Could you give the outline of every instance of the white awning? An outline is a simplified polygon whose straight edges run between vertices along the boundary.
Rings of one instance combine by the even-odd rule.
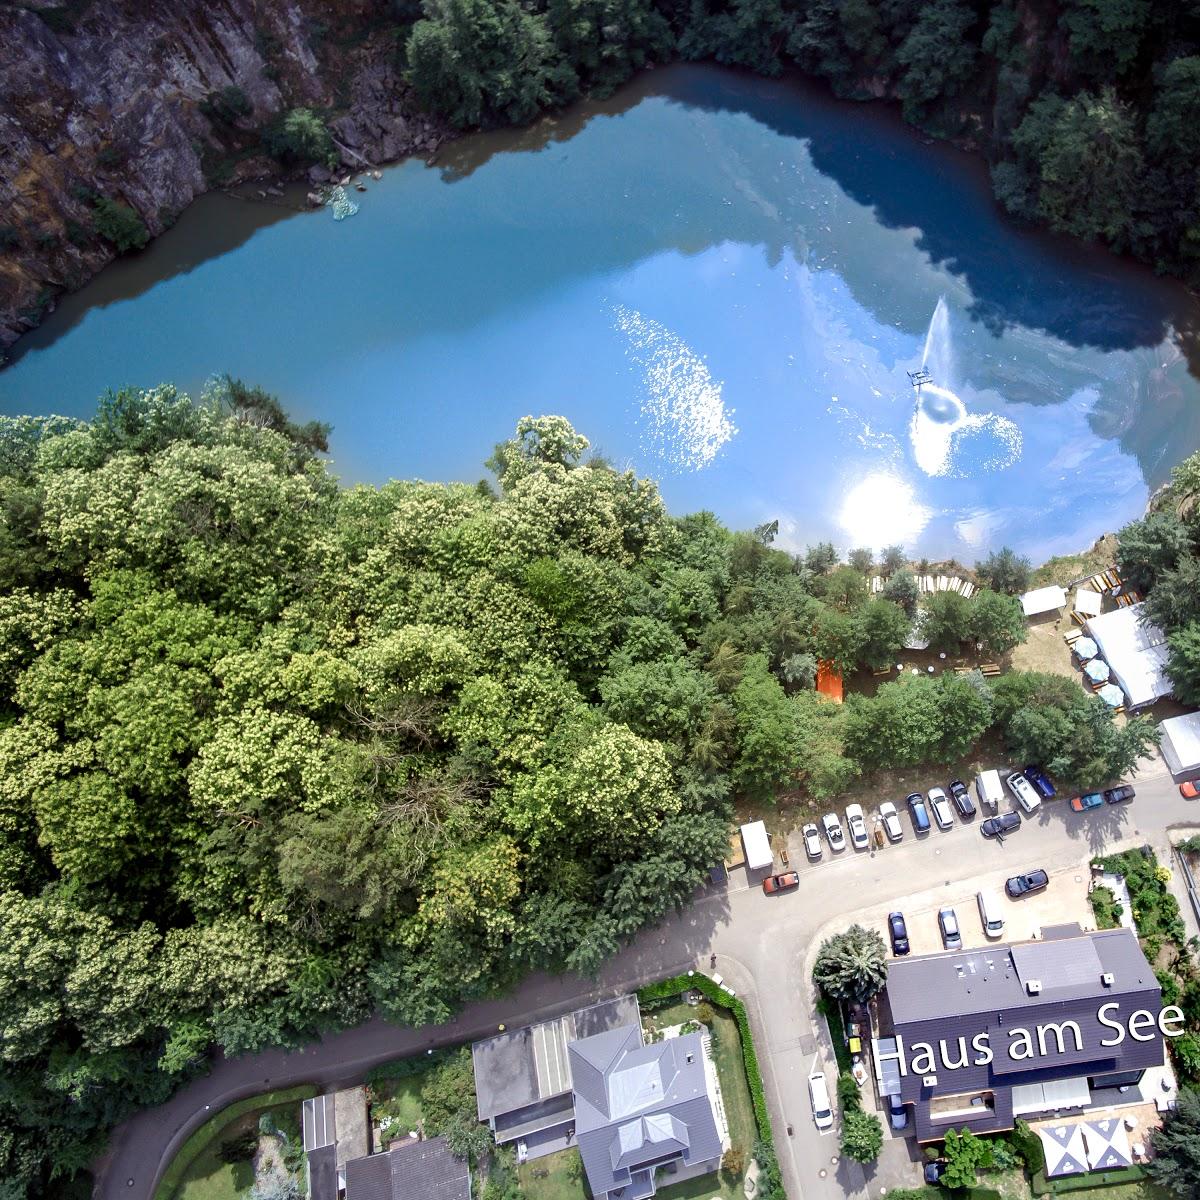
[[[1067,595],[1064,589],[1057,586],[1048,586],[1025,593],[1020,598],[1023,611],[1027,617],[1063,608],[1066,603]]]
[[[1132,1165],[1133,1161],[1127,1134],[1121,1118],[1112,1117],[1106,1119],[1091,1121],[1083,1125],[1083,1134],[1087,1149],[1087,1159],[1091,1170],[1109,1170]]]
[[[1080,1123],[1038,1127],[1037,1132],[1042,1143],[1045,1156],[1045,1172],[1048,1177],[1085,1173],[1088,1169],[1086,1148]],[[1018,1088],[1014,1092],[1024,1089]]]
[[[1157,626],[1142,620],[1145,613],[1144,602],[1088,619],[1084,630],[1097,644],[1100,654],[1109,665],[1114,679],[1124,693],[1130,707],[1138,708],[1172,692],[1172,684],[1166,673],[1168,653],[1165,635]]]
[[[1102,597],[1100,593],[1087,588],[1080,587],[1076,591],[1074,601],[1074,611],[1084,616],[1096,616],[1100,614],[1102,606]]]
[[[1200,711],[1164,720],[1160,726],[1162,736],[1161,749],[1164,760],[1174,775],[1186,774],[1200,769]]]
[[[1056,1111],[1084,1107],[1090,1103],[1091,1095],[1087,1077],[1077,1077],[1013,1087],[1012,1094],[1014,1115]]]

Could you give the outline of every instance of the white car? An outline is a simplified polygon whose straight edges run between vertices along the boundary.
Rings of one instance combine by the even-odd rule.
[[[852,804],[846,807],[845,814],[851,842],[856,849],[861,850],[867,849],[869,845],[869,838],[862,808],[859,804]]]
[[[1041,800],[1031,783],[1019,772],[1015,772],[1007,777],[1006,784],[1016,799],[1020,807],[1026,815],[1031,815],[1041,807]]]
[[[833,1117],[826,1078],[823,1073],[815,1071],[809,1076],[808,1085],[815,1124],[819,1130],[825,1130],[831,1128],[833,1124]]]
[[[821,858],[823,849],[818,828],[814,823],[806,823],[801,830],[806,854],[809,859],[815,861]]]
[[[846,845],[843,829],[836,813],[825,814],[822,820],[822,825],[832,851],[837,852],[844,850]]]
[[[932,787],[927,793],[927,800],[935,821],[941,830],[947,830],[953,827],[953,815],[949,800],[944,790],[939,787]]]
[[[889,840],[894,843],[902,840],[903,831],[895,805],[891,802],[883,802],[879,808],[879,816]]]

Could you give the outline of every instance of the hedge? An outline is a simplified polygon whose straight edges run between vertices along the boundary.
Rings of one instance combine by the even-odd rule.
[[[365,1082],[367,1086],[390,1080],[404,1078],[421,1073],[444,1062],[447,1058],[459,1051],[459,1046],[440,1048],[428,1053],[391,1060],[378,1065],[366,1073]]]
[[[843,1073],[851,1071],[852,1061],[847,1043],[841,1005],[837,999],[820,993],[817,1006],[826,1021],[839,1071]]]
[[[245,1113],[305,1099],[315,1096],[319,1090],[315,1085],[307,1084],[279,1091],[256,1095],[231,1104],[207,1120],[191,1134],[176,1153],[155,1188],[154,1200],[170,1200],[182,1181],[182,1177],[204,1149],[231,1124]]]
[[[773,1150],[774,1142],[761,1074],[744,1004],[741,1000],[731,995],[705,975],[698,972],[692,975],[681,975],[648,985],[638,991],[639,1004],[651,1009],[661,1006],[688,990],[696,990],[702,993],[710,1002],[731,1012],[737,1024],[741,1041],[744,1066],[754,1109],[759,1142]]]
[[[1127,1167],[1049,1179],[1045,1176],[1044,1171],[1038,1171],[1032,1178],[1031,1189],[1036,1196],[1055,1195],[1070,1192],[1097,1192],[1096,1200],[1102,1200],[1100,1193],[1103,1188],[1116,1184],[1136,1182],[1145,1179],[1145,1171],[1139,1164]],[[1079,1200],[1088,1200],[1086,1196]]]

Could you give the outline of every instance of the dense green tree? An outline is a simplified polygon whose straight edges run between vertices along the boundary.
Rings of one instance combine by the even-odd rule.
[[[1158,511],[1125,526],[1119,531],[1117,560],[1122,579],[1131,589],[1145,593],[1149,591],[1164,573],[1175,568],[1188,553],[1190,541],[1188,532],[1182,521],[1172,511]]]
[[[738,745],[738,760],[732,772],[737,788],[751,795],[770,798],[775,789],[790,783],[795,771],[797,733],[795,708],[767,666],[765,657],[756,655],[747,660],[742,679],[733,695]]]
[[[463,128],[499,122],[520,123],[531,120],[541,109],[572,94],[571,71],[561,62],[546,16],[511,0],[424,0],[422,19],[414,24],[407,43],[408,78],[422,104]]]
[[[859,773],[859,766],[845,753],[846,708],[814,692],[802,690],[792,698],[797,728],[796,768],[805,790],[816,799],[824,799],[838,795],[847,789]]]
[[[1169,633],[1168,637],[1169,657],[1166,670],[1173,684],[1175,697],[1182,703],[1193,706],[1200,705],[1200,623],[1193,621]]]
[[[879,1119],[875,1114],[852,1108],[843,1111],[841,1121],[841,1151],[843,1155],[859,1163],[870,1163],[877,1159],[883,1143],[883,1129]]]
[[[902,69],[898,89],[907,110],[917,110],[945,97],[954,96],[973,73],[978,50],[969,34],[976,20],[974,9],[959,0],[936,0],[919,6],[915,22],[896,52],[896,60]]]
[[[969,1188],[976,1186],[978,1172],[991,1166],[993,1161],[993,1153],[989,1142],[976,1136],[969,1129],[965,1128],[960,1131],[949,1129],[946,1134],[943,1153],[947,1164],[941,1183],[945,1188]]]
[[[974,616],[972,603],[958,592],[940,591],[927,595],[922,605],[920,624],[922,634],[932,650],[956,654],[963,644],[973,636]]]
[[[904,609],[887,599],[873,599],[864,604],[855,615],[860,640],[859,659],[864,665],[877,670],[889,667],[895,662],[896,655],[908,639],[912,623]]]
[[[1150,28],[1152,9],[1151,0],[1064,0],[1062,21],[1069,34],[1069,45],[1072,57],[1079,71],[1088,79],[1107,80],[1126,74],[1137,60],[1142,39]]]
[[[1147,1167],[1147,1172],[1152,1180],[1182,1200],[1195,1200],[1200,1193],[1200,1092],[1185,1087],[1179,1093],[1176,1107],[1166,1115],[1161,1129],[1154,1131],[1151,1136],[1153,1155]]]
[[[834,999],[865,1003],[882,989],[887,979],[887,948],[878,931],[853,924],[846,930],[825,940],[819,949],[813,968],[814,980],[823,993]]]
[[[1008,547],[1003,547],[977,562],[974,569],[980,581],[994,592],[1012,595],[1023,592],[1028,589],[1030,581],[1030,563],[1028,558],[1018,555]]]
[[[588,90],[597,96],[606,94],[648,63],[663,59],[672,51],[675,43],[669,24],[660,12],[645,0],[548,0],[546,16],[553,39],[564,64],[564,71],[575,75],[575,82],[562,85],[567,96]]]
[[[881,593],[883,598],[902,608],[911,620],[916,618],[921,594],[916,578],[906,567],[900,566],[891,576],[884,585]]]
[[[149,231],[140,216],[128,205],[107,197],[98,197],[93,204],[93,220],[96,233],[112,244],[119,254],[145,247],[150,238]]]
[[[338,155],[328,129],[320,117],[310,108],[298,107],[288,110],[264,130],[263,141],[268,153],[284,162],[304,164],[320,164],[331,167],[337,164]]]
[[[1025,641],[1027,636],[1027,623],[1019,600],[1014,596],[1001,594],[985,589],[973,596],[970,602],[970,615],[969,637],[982,644],[986,654],[1003,655]]]

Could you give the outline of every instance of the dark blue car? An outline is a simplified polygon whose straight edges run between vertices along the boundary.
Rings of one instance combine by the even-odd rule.
[[[1042,799],[1053,799],[1056,794],[1056,789],[1044,771],[1039,766],[1026,766],[1023,771],[1024,775],[1038,793]]]
[[[919,834],[926,833],[931,829],[930,819],[923,794],[915,791],[907,797],[907,804],[910,810],[915,832]]]

